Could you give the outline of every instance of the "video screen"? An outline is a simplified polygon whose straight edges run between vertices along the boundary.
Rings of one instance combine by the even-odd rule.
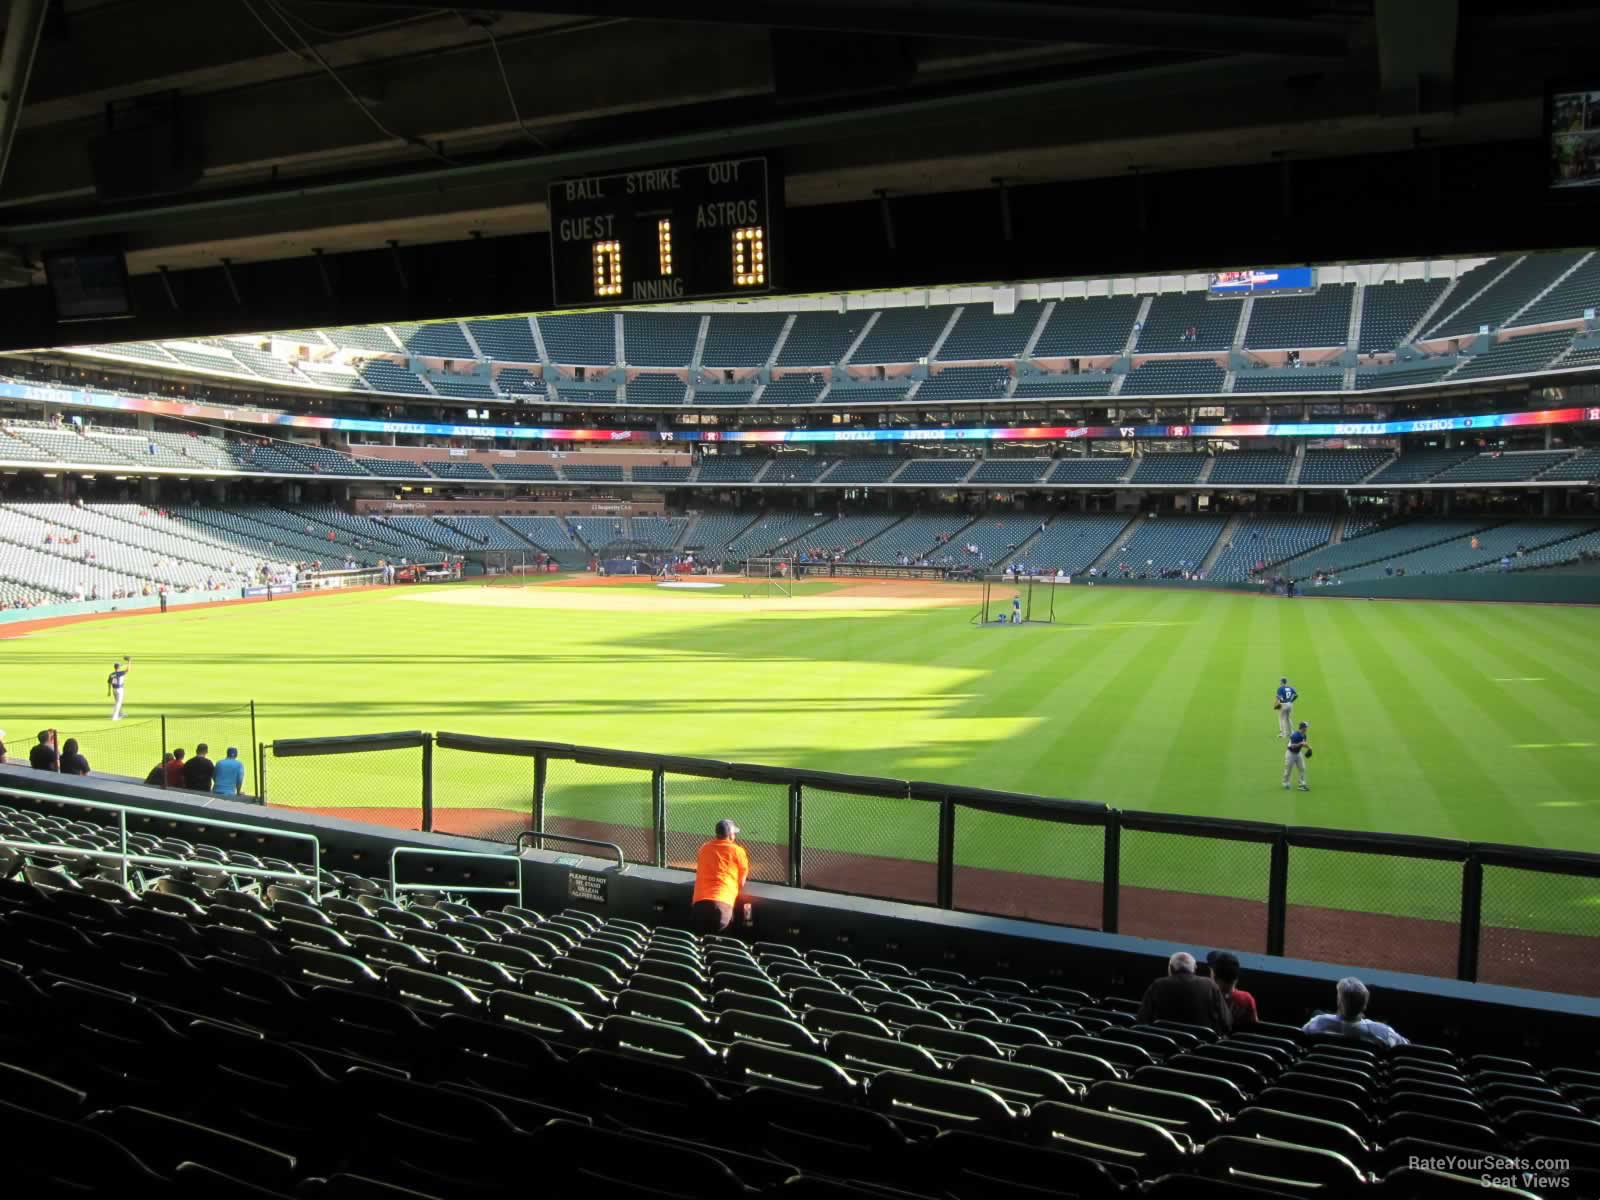
[[[1549,187],[1556,189],[1585,189],[1600,186],[1600,88],[1593,90],[1562,90],[1553,92],[1549,99],[1548,159]]]
[[[1213,297],[1272,294],[1296,294],[1313,292],[1316,288],[1315,269],[1310,267],[1291,267],[1287,268],[1254,269],[1219,272],[1209,275],[1209,293]]]

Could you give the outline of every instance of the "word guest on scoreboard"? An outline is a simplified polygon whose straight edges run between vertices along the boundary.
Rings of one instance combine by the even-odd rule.
[[[556,181],[549,188],[554,295],[557,306],[617,305],[756,294],[774,291],[777,253],[768,159],[762,156],[687,165],[662,167]]]

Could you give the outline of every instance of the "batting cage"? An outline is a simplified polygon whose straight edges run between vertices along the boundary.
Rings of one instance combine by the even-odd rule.
[[[1056,583],[1049,577],[986,575],[982,581],[982,599],[979,611],[973,617],[970,623],[983,627],[1005,624],[1055,624]]]
[[[743,572],[745,598],[779,596],[788,597],[793,595],[794,564],[792,559],[769,557],[758,557],[745,560]]]

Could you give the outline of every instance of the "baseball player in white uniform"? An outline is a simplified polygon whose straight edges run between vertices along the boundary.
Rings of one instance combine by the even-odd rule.
[[[1276,690],[1274,707],[1278,716],[1279,737],[1288,739],[1294,727],[1292,721],[1294,704],[1298,697],[1296,690],[1285,677],[1280,679],[1280,684]]]
[[[114,698],[114,707],[111,716],[111,721],[121,720],[123,707],[125,684],[125,678],[131,666],[131,660],[125,665],[121,662],[114,663],[113,669],[107,678],[108,690]]]

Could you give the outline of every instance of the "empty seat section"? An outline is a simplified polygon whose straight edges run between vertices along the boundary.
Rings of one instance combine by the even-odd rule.
[[[1044,308],[1040,301],[1022,301],[1010,314],[997,314],[989,304],[971,304],[964,306],[960,316],[939,349],[938,360],[949,362],[968,360],[1014,358],[1022,353]]]
[[[491,360],[524,363],[537,363],[541,361],[528,319],[523,316],[494,319],[465,321],[466,325],[483,356]]]
[[[699,314],[658,312],[648,313],[628,312],[623,316],[624,353],[629,366],[687,367],[691,362],[702,318]]]
[[[1365,285],[1362,301],[1362,314],[1357,344],[1358,353],[1368,354],[1392,351],[1398,347],[1450,284],[1450,280],[1441,278]]]
[[[1223,351],[1232,347],[1242,308],[1242,303],[1226,300],[1211,300],[1205,291],[1162,294],[1153,298],[1135,347],[1135,352],[1141,354],[1164,352]]]
[[[1219,392],[1225,380],[1226,372],[1215,362],[1208,359],[1174,359],[1143,362],[1125,377],[1120,395],[1166,394],[1205,394]]]
[[[929,356],[934,345],[955,311],[952,306],[933,306],[883,309],[859,346],[853,351],[850,361],[857,364],[892,363],[914,363]]]
[[[1334,520],[1330,517],[1286,516],[1259,516],[1248,519],[1231,537],[1210,568],[1207,578],[1218,581],[1243,581],[1262,570],[1326,544],[1332,536]]]
[[[1204,559],[1214,545],[1226,522],[1224,517],[1185,517],[1144,519],[1137,521],[1131,533],[1119,540],[1110,566],[1117,567],[1126,562],[1133,574],[1158,572],[1178,569],[1188,564],[1191,569]]]
[[[1385,464],[1393,456],[1387,451],[1352,449],[1336,450],[1307,450],[1304,456],[1299,480],[1300,484],[1353,484],[1361,481]]]
[[[642,373],[632,377],[625,385],[627,401],[633,404],[667,405],[680,404],[684,401],[687,391],[687,384],[679,376],[662,373]]]
[[[1128,456],[1116,455],[1091,454],[1086,456],[1071,457],[1060,460],[1047,480],[1052,483],[1109,483],[1118,481],[1129,469],[1131,460]]]
[[[1468,274],[1456,288],[1463,302],[1434,323],[1423,336],[1428,339],[1473,335],[1483,326],[1495,329],[1582,259],[1584,252],[1556,252],[1523,256],[1518,262],[1514,256],[1502,256]],[[1466,289],[1469,282],[1474,283],[1492,271],[1492,280],[1474,294]],[[1496,270],[1508,263],[1513,264],[1503,270]]]
[[[432,394],[419,377],[408,368],[383,359],[374,359],[364,362],[360,369],[361,376],[374,391],[414,395],[428,395]]]
[[[409,323],[392,324],[389,329],[410,354],[456,360],[477,358],[458,321],[442,321],[425,324]]]
[[[956,458],[932,460],[911,460],[895,479],[895,483],[958,483],[975,468],[975,460]]]
[[[1135,295],[1060,300],[1056,303],[1031,353],[1034,359],[1060,357],[1111,356],[1120,355],[1126,347],[1143,298]]]
[[[700,362],[707,368],[762,367],[771,356],[774,347],[787,319],[784,313],[714,313],[710,317]]]
[[[1541,370],[1571,345],[1573,334],[1568,330],[1527,334],[1507,338],[1481,350],[1475,349],[1474,355],[1463,362],[1450,376],[1450,380],[1526,373]]]
[[[1323,284],[1314,294],[1297,296],[1256,296],[1252,303],[1252,310],[1243,345],[1251,349],[1292,349],[1343,346],[1347,341],[1355,283]]]
[[[1210,458],[1203,453],[1173,452],[1169,453],[1148,453],[1140,457],[1131,479],[1132,483],[1161,483],[1168,484],[1191,483],[1197,480]]]
[[[818,399],[827,385],[827,378],[819,373],[790,373],[775,378],[760,390],[759,403],[786,404],[811,403]]]
[[[883,456],[858,456],[838,460],[825,479],[829,483],[857,483],[866,484],[887,482],[908,460]]]
[[[1291,454],[1256,451],[1225,451],[1216,455],[1209,483],[1223,485],[1284,484],[1287,480],[1294,461]]]
[[[612,313],[577,313],[535,317],[550,362],[565,365],[608,366],[616,363],[615,325]]]
[[[1105,552],[1128,522],[1126,515],[1068,515],[1056,517],[1026,550],[1025,559],[1030,568],[1043,573],[1062,571],[1069,575],[1080,574]]]
[[[866,326],[871,314],[857,309],[841,313],[812,311],[798,313],[788,335],[779,349],[774,365],[778,367],[827,366],[841,361],[845,353]]]
[[[1036,376],[1020,378],[1012,393],[1013,399],[1038,400],[1079,398],[1108,395],[1116,376],[1108,374],[1092,375],[1054,375],[1042,378]]]
[[[1338,391],[1342,389],[1344,372],[1340,370],[1290,369],[1259,369],[1241,370],[1236,374],[1233,389],[1235,393],[1255,394],[1281,392]]]
[[[1035,483],[1042,479],[1054,464],[1048,459],[984,459],[969,478],[972,483],[1018,484]]]

